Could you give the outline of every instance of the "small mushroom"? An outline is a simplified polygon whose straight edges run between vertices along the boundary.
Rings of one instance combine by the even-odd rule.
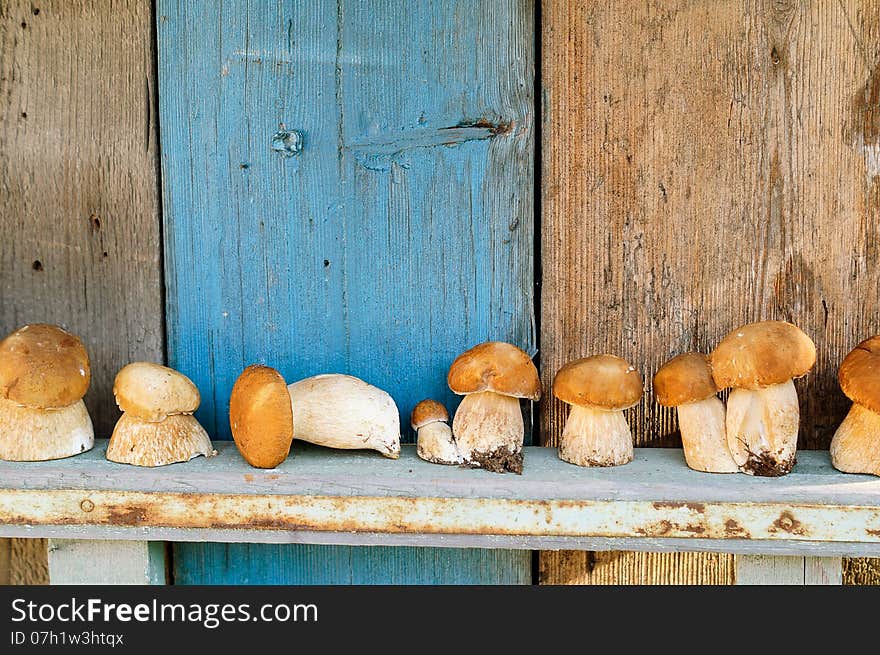
[[[275,369],[261,365],[253,365],[246,368],[234,385],[230,402],[230,425],[235,443],[245,459],[253,466],[260,468],[274,468],[288,456],[292,438],[331,448],[376,450],[386,457],[397,459],[400,452],[400,425],[397,407],[389,394],[353,376],[332,374],[314,376],[286,386],[283,378]]]
[[[55,325],[33,324],[18,329],[0,342],[0,459],[16,461],[42,461],[68,457],[91,449],[94,444],[93,426],[82,399],[90,385],[90,365],[87,352],[80,339]]]
[[[216,455],[208,435],[193,414],[200,404],[200,395],[197,388],[188,377],[168,367],[146,362],[136,362],[127,365],[120,370],[115,378],[113,390],[117,404],[123,412],[115,427],[107,448],[106,458],[111,461],[147,467],[154,467],[188,461],[200,455],[208,457]]]
[[[537,370],[528,354],[512,344],[501,342],[485,342],[463,353],[451,364],[447,379],[449,387],[454,393],[465,396],[455,414],[453,422],[453,433],[463,462],[471,466],[501,473],[507,471],[522,473],[522,449],[524,437],[524,426],[519,399],[540,400],[541,385]]]
[[[676,408],[685,458],[689,467],[698,471],[720,473],[738,472],[739,468],[730,453],[727,442],[725,424],[725,408],[723,402],[716,396],[717,390],[712,374],[710,361],[707,355],[692,352],[676,356],[661,367],[654,376],[653,387],[656,400],[662,406]]]
[[[623,411],[639,403],[643,392],[642,378],[632,365],[617,356],[604,354],[580,359],[566,364],[556,374],[553,385],[554,396],[572,407],[559,442],[558,455],[560,459],[581,466],[614,466],[626,464],[633,459],[633,443],[631,431]]]
[[[854,402],[832,439],[830,450],[832,464],[839,470],[850,473],[866,473],[880,476],[880,336],[874,336],[858,344],[846,357],[839,368],[838,377],[841,388],[847,397]]]
[[[462,460],[453,436],[452,430],[448,424],[449,418],[448,412],[443,404],[437,401],[426,399],[416,405],[411,414],[411,426],[417,433],[417,452],[419,457],[429,462],[440,464],[460,464]]]
[[[799,409],[797,393],[792,380],[808,373],[815,363],[816,351],[812,340],[795,325],[779,321],[766,321],[745,325],[731,332],[718,344],[711,357],[713,376],[718,389],[733,388],[727,403],[726,424],[728,446],[732,456],[742,472],[752,475],[776,477],[787,474],[795,464],[799,421]]]

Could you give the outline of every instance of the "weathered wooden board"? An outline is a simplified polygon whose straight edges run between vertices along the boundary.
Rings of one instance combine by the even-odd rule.
[[[227,1],[206,4],[180,0],[159,0],[157,7],[168,310],[169,361],[198,383],[204,400],[198,416],[211,433],[228,437],[228,395],[238,373],[251,362],[274,365],[291,381],[318,373],[344,371],[389,390],[400,408],[406,435],[409,410],[427,395],[455,404],[445,384],[445,372],[457,353],[485,339],[509,340],[531,351],[534,347],[533,268],[533,6],[531,2],[421,2],[405,8],[385,1],[288,3]],[[203,563],[216,557],[230,557],[227,583],[259,578],[261,569],[284,572],[277,582],[313,581],[313,551],[299,548],[250,550],[247,559],[216,545],[206,561],[203,548],[177,547],[177,579],[218,579]],[[483,565],[462,563],[480,552],[465,552],[420,559],[437,573],[423,572],[412,579],[443,581],[451,568],[480,572],[475,583],[526,578],[531,565],[528,553],[509,553],[503,567],[496,552]],[[320,579],[333,579],[336,562],[385,561],[388,569],[370,568],[377,583],[411,568],[408,551],[347,550],[330,559]],[[337,579],[349,580],[351,567],[346,564]]]
[[[841,564],[840,558],[820,557],[802,557],[786,556],[766,557],[747,555],[736,556],[735,573],[735,580],[737,585],[842,585]]]
[[[161,361],[163,354],[163,316],[159,232],[155,84],[150,3],[129,0],[109,4],[100,0],[47,0],[43,2],[12,0],[0,3],[0,194],[2,201],[0,231],[0,334],[30,322],[57,322],[83,337],[92,361],[92,387],[86,399],[98,435],[108,436],[118,414],[110,391],[117,368],[134,359]],[[36,562],[35,573],[14,571],[11,579],[34,582],[46,579],[45,543],[14,545],[10,551],[33,553],[17,562]]]
[[[814,373],[797,383],[802,399],[802,447],[825,447],[849,405],[837,387],[835,371],[843,355],[864,336],[880,332],[876,304],[880,279],[880,5],[872,0],[722,0],[715,2],[544,2],[542,6],[542,92],[543,110],[541,363],[546,383],[566,360],[606,350],[630,359],[648,379],[669,356],[691,349],[709,351],[725,332],[743,322],[772,317],[796,322],[815,339],[820,356]],[[675,414],[657,406],[649,392],[641,405],[628,413],[638,443],[677,444]],[[561,403],[549,400],[542,405],[543,425],[551,445],[561,432],[567,412]],[[547,554],[543,571],[561,567],[559,555]],[[582,579],[582,571],[556,576]],[[700,564],[688,564],[698,581]]]
[[[170,536],[182,541],[221,540],[284,543],[389,544],[381,537],[390,536],[395,544],[428,545],[601,548],[611,541],[639,550],[645,548],[791,554],[880,554],[880,477],[844,475],[831,468],[827,452],[805,452],[791,475],[777,479],[701,474],[687,468],[679,449],[638,449],[633,463],[623,467],[591,470],[562,462],[551,448],[529,447],[523,476],[501,476],[478,470],[432,465],[419,459],[412,444],[404,447],[400,460],[389,460],[371,452],[336,452],[310,445],[274,470],[256,471],[249,467],[230,442],[218,442],[218,456],[157,469],[122,466],[103,459],[104,441],[88,454],[58,462],[28,464],[0,462],[0,535],[27,533],[76,539],[158,539]],[[197,549],[203,559],[217,558],[205,546]]]
[[[166,544],[162,542],[105,540],[50,539],[48,547],[49,555],[49,573],[51,584],[102,585],[143,585],[166,584]]]

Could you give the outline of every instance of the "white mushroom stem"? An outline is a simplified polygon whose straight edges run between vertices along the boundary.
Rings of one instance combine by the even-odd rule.
[[[81,400],[62,409],[38,409],[21,406],[9,400],[0,398],[0,459],[14,461],[44,461],[69,457],[91,449],[94,444],[93,427],[85,405]]]
[[[470,394],[464,397],[455,414],[453,425],[453,431],[459,452],[464,461],[477,466],[487,456],[504,453],[511,454],[521,453],[524,436],[524,426],[518,398],[503,395],[487,391]]]
[[[384,391],[352,376],[337,374],[328,374],[311,377],[289,385],[288,390],[291,398],[293,417],[294,439],[336,449],[368,449],[375,450],[392,459],[398,458],[400,453],[400,427],[398,410],[391,396]]]
[[[866,473],[880,476],[880,415],[855,402],[835,433],[830,446],[830,452],[832,463],[838,470],[849,473]]]
[[[633,459],[633,446],[630,428],[622,410],[612,410],[591,406],[572,406],[559,443],[558,456],[565,461],[581,466],[613,466],[625,464]]]
[[[682,404],[677,407],[679,425],[686,462],[689,467],[698,471],[720,473],[729,473],[738,472],[739,468],[730,453],[726,437],[725,414],[724,404],[715,395],[703,400]]]
[[[458,464],[462,462],[462,458],[459,452],[453,436],[452,430],[447,423],[440,421],[434,421],[418,429],[417,436],[417,452],[420,458],[433,463],[444,464]]]
[[[787,474],[794,465],[799,425],[799,408],[797,395],[793,382],[789,381],[759,389],[733,389],[728,400],[726,422],[728,446],[733,457],[742,472],[753,475],[776,476]]]

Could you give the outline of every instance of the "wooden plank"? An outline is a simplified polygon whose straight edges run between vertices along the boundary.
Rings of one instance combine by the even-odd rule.
[[[152,585],[166,583],[166,544],[159,542],[131,541],[51,539],[48,546],[48,559],[50,582],[56,584],[88,585],[95,584]]]
[[[770,557],[746,555],[736,556],[735,573],[736,584],[743,585],[841,585],[841,558],[780,556]]]
[[[815,340],[820,354],[815,372],[797,383],[802,400],[802,448],[825,448],[849,405],[835,383],[840,358],[864,336],[880,332],[877,312],[863,298],[875,296],[880,280],[877,252],[880,209],[878,98],[880,71],[880,6],[869,0],[797,2],[726,0],[711,3],[630,1],[617,3],[560,1],[542,4],[542,78],[543,126],[541,363],[546,383],[566,360],[606,350],[628,358],[648,378],[670,356],[690,349],[709,351],[726,331],[744,322],[767,318],[787,319],[803,327]],[[629,415],[638,444],[678,444],[674,412],[657,407],[650,392]],[[555,444],[568,410],[550,399],[540,407],[547,443]],[[583,579],[586,573],[576,570],[560,577]],[[701,565],[692,560],[687,567],[697,572]],[[636,569],[642,556],[631,556]]]
[[[533,7],[531,2],[421,2],[402,11],[396,3],[332,1],[297,3],[225,1],[205,5],[184,0],[159,0],[157,10],[168,301],[169,359],[199,385],[204,399],[198,416],[212,435],[228,436],[228,394],[236,377],[246,364],[262,362],[277,366],[289,381],[324,372],[348,372],[388,390],[399,404],[404,427],[413,404],[428,395],[456,405],[445,384],[445,371],[458,352],[488,338],[507,340],[534,350],[533,265]],[[464,559],[486,556],[476,551],[420,560],[434,571],[413,578],[443,581],[454,566],[481,573],[476,581],[510,580],[512,567],[523,580],[532,567],[528,553],[509,553],[503,568],[495,552],[484,564],[464,565]],[[253,579],[285,558],[292,583],[312,564],[310,549],[267,549],[230,568],[228,582]],[[217,575],[204,569],[203,549],[177,547],[177,576],[188,581]],[[382,551],[390,570],[410,571],[408,551]],[[343,562],[373,561],[377,553],[357,550],[339,556]],[[217,556],[236,562],[237,552],[217,546]],[[350,579],[349,564],[338,570],[338,580]],[[385,581],[381,568],[372,569],[375,581]]]
[[[734,556],[729,553],[653,552],[636,553],[613,550],[607,552],[569,551],[544,551],[540,558],[540,579],[543,584],[592,585],[626,585],[667,584],[671,585],[702,584],[712,585],[727,584],[733,576]]]
[[[57,322],[83,337],[92,359],[92,387],[86,399],[98,435],[108,436],[118,415],[110,388],[117,369],[132,359],[162,360],[163,323],[159,238],[155,93],[150,3],[122,0],[110,6],[99,0],[48,0],[36,4],[26,0],[11,0],[0,5],[0,181],[4,205],[0,231],[0,334],[30,322]],[[46,581],[45,542],[12,545],[13,552],[32,553],[15,561],[34,570],[13,572],[13,579],[32,582]]]
[[[224,539],[234,530],[247,531],[232,541],[360,544],[382,544],[381,535],[394,535],[394,544],[532,547],[536,546],[581,548],[595,540],[616,540],[641,551],[644,539],[659,550],[689,550],[688,540],[699,539],[698,551],[714,540],[714,550],[743,552],[880,554],[880,478],[839,473],[830,466],[827,452],[804,452],[791,475],[776,479],[701,474],[687,468],[679,449],[637,449],[634,461],[623,468],[589,469],[563,463],[550,448],[528,447],[523,476],[501,476],[480,470],[432,465],[419,459],[412,444],[404,447],[400,460],[389,460],[371,452],[337,452],[310,446],[272,471],[253,471],[238,454],[232,443],[221,442],[216,457],[158,469],[124,467],[102,458],[103,443],[90,453],[64,461],[32,464],[0,463],[0,534],[29,532],[35,536],[55,536],[66,526],[69,538],[120,539],[120,528],[137,528],[127,538],[156,539],[169,531],[180,541]]]

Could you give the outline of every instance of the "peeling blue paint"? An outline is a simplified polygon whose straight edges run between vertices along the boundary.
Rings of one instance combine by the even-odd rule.
[[[533,292],[533,3],[526,1],[425,0],[402,10],[397,2],[318,0],[314,2],[158,0],[158,38],[169,362],[198,384],[203,398],[197,417],[215,438],[229,438],[228,397],[237,375],[249,363],[274,365],[290,381],[326,372],[351,373],[387,390],[400,408],[404,436],[410,438],[408,413],[424,396],[440,399],[453,411],[459,402],[445,383],[447,367],[460,352],[486,339],[507,340],[533,352],[535,343]],[[479,582],[528,581],[532,563],[529,552],[338,548],[177,544],[174,563],[179,581],[307,583],[317,581]]]

